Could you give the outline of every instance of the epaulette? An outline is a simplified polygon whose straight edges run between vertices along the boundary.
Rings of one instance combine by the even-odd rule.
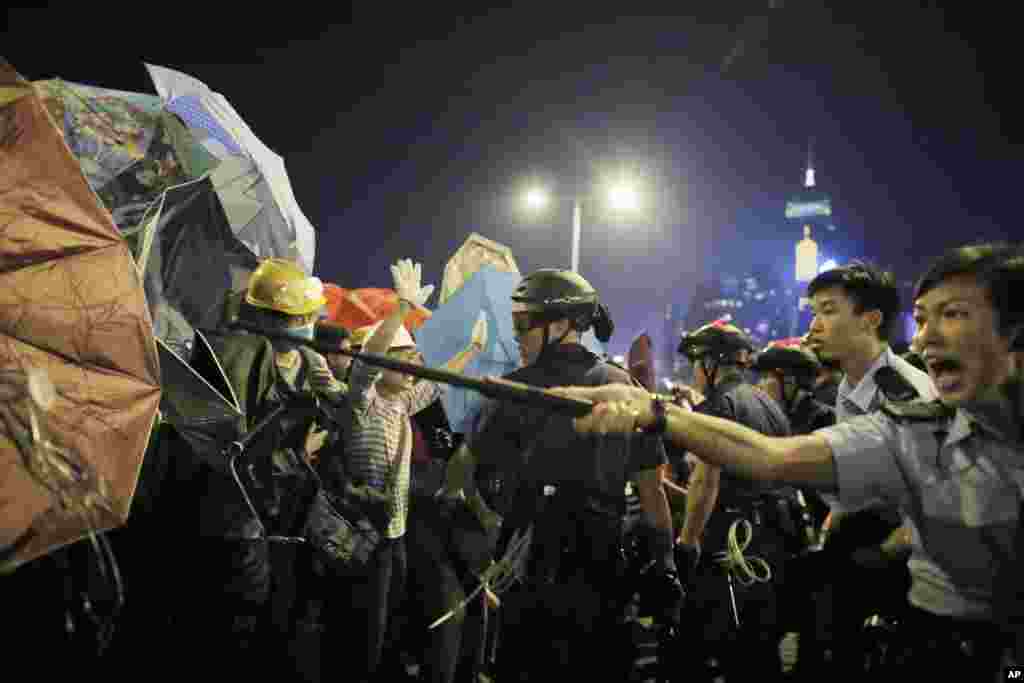
[[[919,393],[909,381],[890,366],[886,365],[880,368],[875,372],[874,381],[881,391],[886,400],[897,402],[909,402],[918,397]]]
[[[919,401],[890,401],[884,398],[880,407],[881,411],[897,422],[904,423],[938,422],[952,418],[955,412],[938,400],[929,402]]]

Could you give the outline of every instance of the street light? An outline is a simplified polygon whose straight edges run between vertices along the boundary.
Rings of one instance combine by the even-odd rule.
[[[619,183],[609,189],[609,202],[613,209],[620,211],[637,211],[639,208],[639,194],[634,186],[626,183]]]
[[[528,207],[532,210],[538,210],[542,209],[548,204],[549,200],[547,192],[541,188],[533,188],[528,190],[525,196],[525,200]]]
[[[613,210],[622,212],[626,211],[633,212],[638,211],[640,207],[640,195],[634,184],[621,181],[608,188],[606,200],[608,204]],[[582,212],[582,199],[577,196],[572,198],[573,206],[571,255],[571,271],[579,273],[579,257],[581,234]],[[528,189],[524,197],[525,205],[534,212],[546,207],[549,202],[549,195],[545,189],[538,187]]]

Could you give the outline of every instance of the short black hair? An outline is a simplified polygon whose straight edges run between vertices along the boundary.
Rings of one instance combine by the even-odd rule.
[[[997,333],[1015,343],[1014,350],[1024,350],[1024,339],[1020,336],[1024,327],[1024,308],[1021,304],[1024,299],[1024,248],[1006,243],[983,243],[962,246],[948,251],[939,258],[920,279],[916,285],[914,297],[915,301],[943,282],[953,277],[965,275],[970,276],[985,287],[989,300],[997,314]]]
[[[893,274],[864,261],[856,260],[844,266],[826,271],[820,274],[808,285],[807,294],[809,298],[821,291],[835,287],[841,288],[854,305],[854,311],[859,314],[866,311],[879,310],[882,316],[881,324],[877,330],[878,337],[883,341],[889,341],[897,318],[901,308],[899,290]]]

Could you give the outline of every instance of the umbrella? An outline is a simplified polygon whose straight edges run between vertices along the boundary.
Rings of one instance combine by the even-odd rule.
[[[214,352],[201,332],[196,331],[192,365],[168,345],[158,340],[162,382],[164,390],[161,406],[164,419],[173,426],[191,447],[195,456],[220,470],[224,465],[223,449],[242,434],[246,415]],[[202,374],[194,368],[203,369]]]
[[[35,90],[8,64],[0,59],[0,376],[6,388],[0,432],[0,565],[7,570],[95,532],[117,527],[127,519],[144,453],[160,402],[158,357],[143,289],[129,250],[108,213],[99,202]],[[42,372],[52,386],[45,401],[32,401],[28,378]]]
[[[328,320],[349,330],[354,330],[377,323],[393,314],[400,302],[394,290],[379,288],[364,288],[352,290],[345,289],[329,283],[325,285],[326,311]],[[411,310],[404,321],[406,328],[411,332],[416,332],[432,314],[427,308],[417,306]]]
[[[167,188],[201,176],[216,167],[221,162],[199,145],[185,126],[174,114],[166,111],[162,100],[154,95],[107,89],[55,79],[34,82],[48,111],[54,119],[92,187],[112,214],[122,234],[131,237],[139,227],[149,207]]]
[[[439,300],[440,304],[444,304],[452,296],[485,264],[493,266],[497,271],[519,274],[518,267],[509,247],[484,237],[474,231],[446,263]]]
[[[314,228],[301,210],[293,194],[283,159],[268,148],[251,130],[226,99],[195,78],[164,67],[146,64],[147,69],[167,109],[179,116],[204,148],[223,162],[214,172],[213,180],[235,234],[258,256],[287,258],[298,261],[308,273],[313,273],[315,237]]]
[[[209,176],[168,189],[161,195],[152,212],[153,219],[144,228],[137,260],[144,273],[145,289],[157,337],[182,354],[191,342],[194,328],[218,328],[222,322],[224,301],[230,292],[243,289],[252,271],[258,266],[259,260],[234,235]]]
[[[485,265],[476,272],[443,304],[438,307],[417,333],[417,344],[428,366],[440,366],[469,345],[473,326],[482,310],[487,318],[488,336],[486,348],[473,359],[465,369],[467,375],[504,375],[519,366],[519,356],[512,325],[511,296],[521,278],[518,273],[502,272],[489,265]],[[468,389],[449,387],[442,401],[453,431],[457,433],[469,433],[474,418],[484,399],[481,395]]]
[[[632,343],[627,356],[627,366],[631,375],[645,388],[651,392],[656,391],[654,360],[650,336],[645,332],[641,332]]]

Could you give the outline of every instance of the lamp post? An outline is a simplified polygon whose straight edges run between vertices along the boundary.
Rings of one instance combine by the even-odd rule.
[[[639,199],[637,191],[631,184],[619,183],[609,188],[607,199],[611,208],[617,211],[636,211],[639,207]],[[579,261],[582,227],[582,209],[583,199],[575,195],[572,199],[573,204],[570,265],[572,272],[579,273]],[[546,207],[549,202],[549,196],[545,190],[539,187],[530,189],[526,194],[525,198],[527,206],[534,211],[539,211]]]

